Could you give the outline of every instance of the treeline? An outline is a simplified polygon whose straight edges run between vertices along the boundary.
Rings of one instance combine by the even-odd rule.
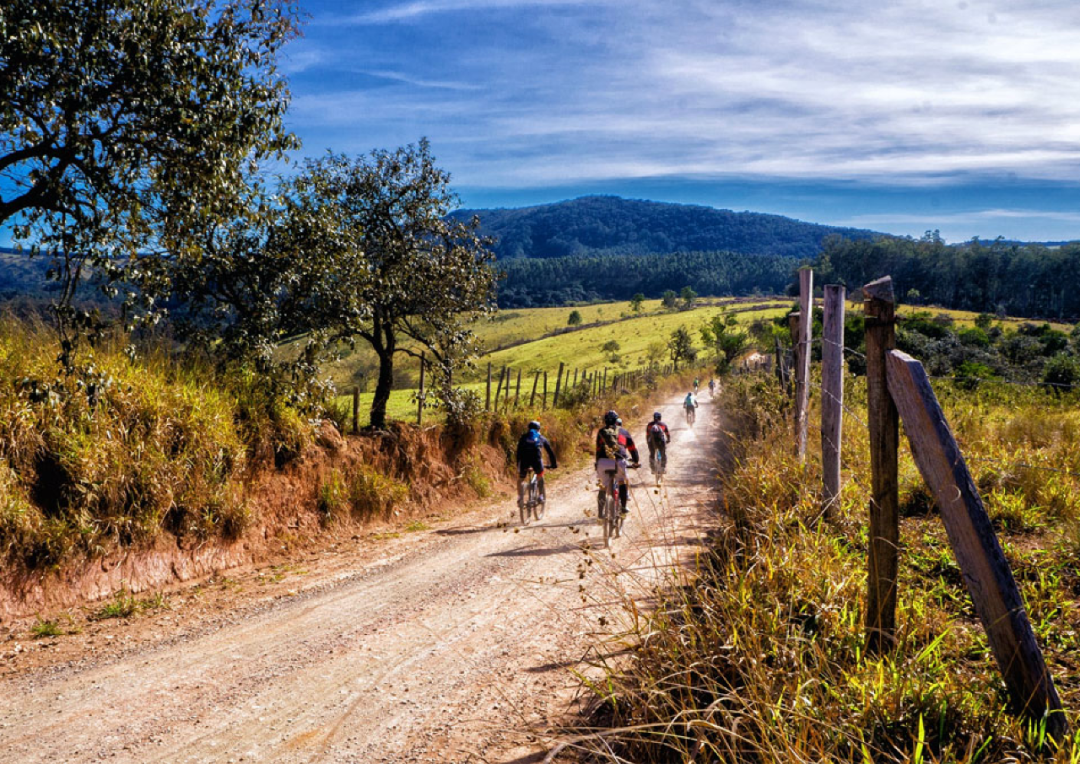
[[[931,233],[919,240],[883,237],[872,241],[833,237],[827,238],[814,267],[824,283],[837,282],[856,288],[887,273],[892,276],[901,300],[910,304],[932,304],[955,309],[1014,316],[1071,319],[1080,318],[1080,242],[1054,247],[1037,244],[1006,243],[1002,240],[986,243],[977,240],[961,245],[948,245]]]
[[[727,251],[748,254],[770,254],[808,258],[816,256],[825,237],[834,233],[853,238],[869,238],[876,235],[869,231],[812,224],[777,215],[716,209],[711,207],[627,199],[611,196],[589,196],[553,204],[517,209],[464,210],[453,213],[461,220],[479,216],[482,233],[496,238],[495,251],[498,259],[525,258],[556,258],[595,255],[631,255]]]
[[[732,252],[691,252],[614,257],[590,256],[537,259],[521,258],[501,261],[496,264],[506,274],[499,291],[499,306],[505,308],[520,308],[561,305],[579,301],[627,300],[640,293],[649,298],[659,298],[667,290],[678,291],[688,285],[703,295],[741,295],[783,292],[798,264],[797,258],[774,255],[751,256]]]

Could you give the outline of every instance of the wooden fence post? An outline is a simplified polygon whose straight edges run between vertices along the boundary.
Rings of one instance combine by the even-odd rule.
[[[546,370],[543,373],[543,386],[542,409],[546,411],[547,405],[548,381],[548,374]]]
[[[779,338],[774,336],[775,344],[776,376],[781,389],[785,389],[784,376],[784,372],[782,356],[782,350]]]
[[[535,397],[536,393],[541,372],[538,369],[535,375],[529,402],[530,410],[534,405]]]
[[[487,379],[485,405],[485,411],[491,411],[491,379],[492,365],[489,360],[487,367]]]
[[[795,403],[797,438],[797,451],[800,462],[805,461],[808,436],[808,418],[810,369],[811,355],[811,336],[813,321],[813,270],[807,267],[799,270],[800,292],[800,313],[798,329],[798,341],[796,347],[796,399]]]
[[[509,411],[511,392],[511,386],[513,374],[512,370],[507,367],[505,373],[506,373],[505,392],[503,401],[504,413]]]
[[[984,628],[996,661],[1004,677],[1013,705],[1034,721],[1046,718],[1047,732],[1059,742],[1067,735],[1068,729],[1061,702],[1025,611],[1021,595],[966,464],[944,416],[922,364],[904,353],[893,349],[886,357],[888,389],[902,417],[916,464],[935,497],[965,583]]]
[[[562,387],[563,370],[564,366],[563,362],[560,362],[558,372],[558,374],[555,386],[553,402],[553,408],[557,408],[560,396],[561,387]]]
[[[574,371],[573,386],[575,389],[578,383],[578,374],[579,370],[575,367]]]
[[[839,285],[826,285],[824,289],[824,317],[822,339],[822,410],[821,433],[823,476],[822,515],[828,518],[840,492],[840,483],[843,392],[845,288]]]
[[[603,375],[601,385],[601,390],[606,392],[607,388],[607,374],[608,370],[606,366],[603,371]]]
[[[863,287],[866,328],[868,420],[872,477],[872,495],[870,505],[867,613],[866,618],[866,643],[868,652],[879,653],[894,642],[898,571],[899,521],[898,508],[898,446],[899,430],[898,413],[887,386],[886,354],[895,347],[895,308],[891,277],[884,277]]]
[[[796,312],[788,315],[789,323],[789,330],[792,346],[791,364],[787,368],[787,394],[793,398],[795,398],[793,386],[795,369],[799,363],[797,362],[798,354],[800,313]]]
[[[422,353],[420,361],[420,376],[418,402],[417,415],[417,424],[422,426],[423,413],[423,409],[425,401],[425,373],[426,367],[425,358],[425,354]]]
[[[355,434],[359,432],[359,386],[354,386],[352,397],[352,425],[353,433]]]
[[[521,381],[522,371],[519,367],[517,374],[516,386],[513,406],[516,410],[519,406],[520,395],[521,389]]]
[[[499,403],[500,394],[503,389],[503,382],[506,375],[506,367],[504,366],[500,373],[499,379],[494,399],[494,404],[492,410],[497,412]]]

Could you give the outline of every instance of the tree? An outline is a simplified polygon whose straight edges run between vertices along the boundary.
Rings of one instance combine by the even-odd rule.
[[[675,308],[677,304],[678,295],[672,290],[665,290],[662,295],[661,300],[663,307],[670,309]]]
[[[667,347],[665,343],[659,339],[648,344],[645,352],[646,358],[650,364],[658,364],[665,356],[667,352]]]
[[[579,326],[582,322],[582,317],[579,311],[575,309],[569,315],[567,322],[568,326]]]
[[[684,286],[680,293],[680,297],[683,301],[686,309],[692,308],[698,296],[696,292],[689,286]]]
[[[717,314],[702,327],[700,332],[705,345],[713,347],[717,357],[717,372],[723,374],[729,369],[731,364],[746,348],[749,342],[749,337],[747,333],[739,330],[737,320],[734,315]]]
[[[676,367],[681,360],[692,361],[696,358],[696,351],[693,345],[693,339],[688,329],[684,325],[672,332],[668,345],[669,354]]]
[[[645,298],[644,294],[640,292],[633,294],[630,303],[630,307],[633,313],[640,313],[642,309]]]
[[[364,270],[361,276],[346,271],[353,267],[351,258],[343,259],[334,275],[356,292],[356,305],[364,308],[357,315],[349,315],[350,304],[341,315],[343,329],[368,342],[380,360],[370,419],[372,427],[385,426],[387,404],[393,384],[393,362],[399,352],[418,357],[422,350],[432,357],[441,374],[443,394],[451,396],[454,370],[472,353],[475,346],[468,322],[494,310],[495,273],[492,268],[491,242],[478,234],[479,221],[460,222],[447,216],[460,202],[449,186],[449,175],[435,166],[427,139],[391,152],[380,149],[355,160],[338,154],[307,162],[301,180],[303,205],[314,210],[328,210],[339,222],[340,238],[359,258],[362,247]]]
[[[290,94],[276,67],[276,53],[298,30],[294,8],[276,0],[51,0],[8,0],[0,11],[0,183],[0,223],[10,223],[15,237],[57,258],[55,277],[62,281],[57,311],[64,354],[68,362],[80,331],[92,331],[94,322],[71,306],[79,281],[91,271],[106,280],[106,293],[116,295],[116,280],[142,277],[145,258],[168,252],[171,259],[196,255],[193,235],[211,221],[223,221],[248,215],[246,190],[253,163],[278,158],[298,144],[282,125]],[[133,303],[144,296],[130,291]]]

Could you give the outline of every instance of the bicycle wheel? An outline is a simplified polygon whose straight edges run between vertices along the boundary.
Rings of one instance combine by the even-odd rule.
[[[546,496],[540,496],[538,486],[534,481],[534,496],[533,513],[534,519],[539,520],[543,518],[546,506]]]
[[[616,520],[615,518],[618,513],[615,498],[609,494],[605,496],[605,506],[603,520],[603,538],[605,547],[610,546],[610,539],[613,534]]]
[[[528,524],[529,520],[529,506],[531,499],[533,489],[533,485],[530,481],[526,486],[524,493],[524,497],[519,509],[520,513],[520,521],[523,526]]]

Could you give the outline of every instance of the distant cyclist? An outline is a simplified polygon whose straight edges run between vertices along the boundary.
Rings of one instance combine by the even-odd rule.
[[[534,420],[529,423],[528,428],[519,440],[516,453],[519,476],[518,491],[518,507],[522,507],[524,503],[525,479],[530,468],[537,477],[537,489],[541,503],[545,498],[544,468],[543,451],[547,452],[550,468],[554,470],[557,466],[556,457],[548,441],[540,433],[541,426],[540,422]]]
[[[614,478],[618,489],[621,513],[627,513],[628,491],[627,460],[631,459],[634,466],[639,465],[640,457],[630,433],[619,425],[620,419],[616,411],[608,411],[604,416],[604,426],[598,430],[596,441],[595,466],[599,480],[606,490],[610,488],[605,470],[616,469]]]
[[[690,391],[685,398],[683,404],[688,422],[693,423],[696,418],[696,410],[698,407],[698,402],[696,396],[693,391]]]
[[[710,397],[714,396],[715,394],[716,383],[715,379],[710,378],[708,385],[710,393]]]
[[[698,390],[699,388],[699,379],[695,378],[693,382],[693,391],[695,394]]]
[[[649,451],[650,458],[650,462],[655,472],[655,464],[654,457],[658,452],[661,461],[666,461],[666,445],[669,444],[671,439],[669,430],[666,424],[662,420],[662,413],[658,411],[653,413],[653,421],[649,423],[646,429],[646,440]]]

